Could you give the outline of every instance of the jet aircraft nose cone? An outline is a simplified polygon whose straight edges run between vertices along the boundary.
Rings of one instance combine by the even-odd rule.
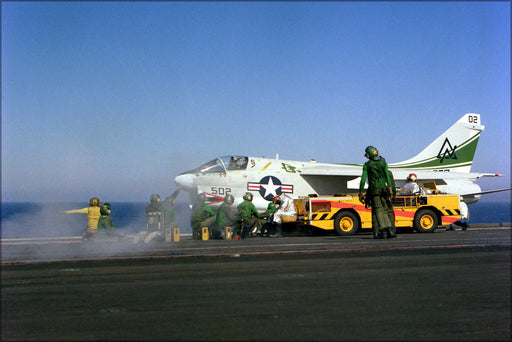
[[[175,177],[175,182],[178,187],[183,189],[187,191],[193,190],[194,186],[194,182],[195,176],[191,174],[187,173],[185,173],[179,175]]]

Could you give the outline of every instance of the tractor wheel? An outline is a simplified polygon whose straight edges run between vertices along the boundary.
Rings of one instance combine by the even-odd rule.
[[[417,212],[414,219],[414,227],[418,233],[433,233],[437,229],[438,225],[438,218],[436,214],[432,210],[428,209],[424,209]]]
[[[343,211],[335,215],[334,224],[334,228],[337,234],[341,236],[355,235],[359,228],[359,221],[355,214],[351,212],[347,211]]]

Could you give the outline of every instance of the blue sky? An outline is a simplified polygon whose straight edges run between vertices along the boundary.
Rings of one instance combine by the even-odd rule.
[[[218,156],[234,154],[272,157],[279,153],[280,159],[327,162],[364,163],[363,150],[368,145],[376,145],[389,163],[411,158],[467,112],[480,113],[486,129],[481,137],[472,170],[505,174],[503,178],[484,179],[477,182],[484,190],[510,187],[510,2],[129,2],[2,2],[2,201],[86,201],[94,195],[109,201],[148,201],[151,192],[166,196],[175,191],[174,177]],[[510,192],[484,196],[486,200],[510,198]]]

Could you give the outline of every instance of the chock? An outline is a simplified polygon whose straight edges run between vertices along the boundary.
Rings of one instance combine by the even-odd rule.
[[[208,227],[202,227],[202,240],[209,240],[209,231]]]
[[[225,230],[225,239],[227,240],[231,240],[232,238],[232,227],[226,227]]]
[[[164,233],[164,241],[167,242],[171,242],[172,240],[172,230],[169,226],[168,228],[165,228]]]
[[[175,242],[179,242],[180,240],[180,231],[178,227],[177,227],[173,229],[173,237],[172,241]]]

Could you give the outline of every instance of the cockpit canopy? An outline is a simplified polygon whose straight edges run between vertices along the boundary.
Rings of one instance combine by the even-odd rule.
[[[224,173],[228,170],[246,170],[248,162],[248,157],[242,156],[223,156],[210,161],[193,170],[190,172],[197,173]]]

